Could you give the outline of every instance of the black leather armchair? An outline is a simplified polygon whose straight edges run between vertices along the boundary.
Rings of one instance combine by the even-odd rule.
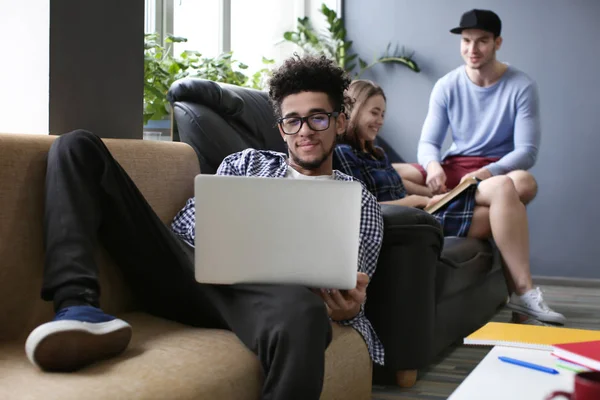
[[[374,368],[374,381],[380,383],[397,382],[402,386],[410,386],[415,382],[417,369],[426,368],[434,357],[447,347],[487,322],[499,306],[506,300],[507,292],[497,252],[488,241],[460,238],[443,238],[440,227],[436,220],[424,211],[407,207],[383,205],[384,225],[384,239],[377,270],[369,287],[366,312],[386,349],[385,367]],[[175,82],[168,93],[168,99],[171,104],[176,138],[190,145],[197,153],[202,173],[213,174],[226,155],[251,147],[287,152],[275,123],[275,118],[265,92],[199,79],[186,78]]]

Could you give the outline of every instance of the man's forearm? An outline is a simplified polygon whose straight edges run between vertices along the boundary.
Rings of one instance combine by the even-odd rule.
[[[447,98],[444,86],[441,81],[437,81],[433,89],[430,98],[428,110],[422,129],[417,152],[417,156],[419,164],[426,168],[428,163],[432,161],[441,162],[440,150],[449,127],[449,122],[447,108]]]
[[[418,155],[417,153],[418,163],[425,169],[427,169],[428,164],[433,161],[437,162],[441,162],[441,155],[440,148],[435,144],[428,142],[424,141],[420,141],[418,147]]]
[[[498,161],[488,165],[485,168],[489,170],[493,176],[505,174],[515,170],[527,170],[534,166],[537,156],[537,148],[529,147],[531,148],[518,148],[507,154]]]

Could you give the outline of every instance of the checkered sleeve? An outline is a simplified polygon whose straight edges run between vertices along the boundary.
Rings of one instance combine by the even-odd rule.
[[[188,199],[182,210],[180,210],[174,218],[171,224],[171,229],[177,236],[188,244],[194,247],[195,229],[195,198],[193,197]]]
[[[188,199],[184,207],[174,218],[171,224],[171,229],[177,236],[190,245],[194,247],[195,235],[195,200],[193,197]],[[226,157],[220,165],[216,173],[218,175],[233,175],[237,176],[241,175],[245,175],[245,162],[249,152],[239,152]]]
[[[375,272],[383,237],[383,220],[381,208],[375,197],[369,192],[363,184],[362,189],[361,219],[360,226],[359,270],[360,271],[368,274],[370,279]]]
[[[216,175],[241,176],[247,175],[245,174],[246,167],[246,161],[248,157],[248,151],[244,151],[232,154],[224,158],[217,170]]]
[[[376,269],[383,238],[383,219],[380,206],[373,195],[362,184],[362,197],[360,231],[360,242],[358,260],[358,271],[366,273],[371,279]],[[365,340],[373,361],[379,364],[383,365],[384,361],[384,350],[383,346],[379,340],[376,333],[364,313],[364,303],[358,314],[353,318],[349,320],[339,321],[340,325],[350,325],[358,331]]]

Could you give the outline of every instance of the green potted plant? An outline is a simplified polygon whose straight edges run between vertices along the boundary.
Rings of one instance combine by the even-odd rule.
[[[173,44],[187,42],[187,38],[172,36],[167,36],[163,44],[160,40],[158,34],[145,34],[144,58],[144,126],[151,120],[164,120],[170,115],[170,106],[167,100],[166,95],[172,83],[179,79],[186,77],[196,77],[259,89],[263,89],[268,71],[266,67],[249,76],[243,72],[249,67],[241,62],[234,59],[232,52],[223,53],[214,58],[203,57],[199,51],[186,50],[178,55],[173,55]],[[264,65],[273,64],[273,60],[263,58]]]
[[[298,24],[295,31],[284,32],[284,40],[294,43],[306,52],[313,54],[324,54],[335,61],[341,67],[352,74],[358,65],[358,71],[354,75],[355,79],[359,77],[367,70],[380,63],[386,63],[403,65],[416,73],[420,72],[420,68],[412,58],[413,54],[406,54],[404,50],[397,47],[390,53],[391,42],[383,54],[372,61],[368,62],[351,51],[352,41],[346,40],[346,30],[342,19],[338,17],[335,11],[322,4],[320,11],[325,17],[327,21],[327,31],[323,33],[315,32],[309,17],[298,18]]]

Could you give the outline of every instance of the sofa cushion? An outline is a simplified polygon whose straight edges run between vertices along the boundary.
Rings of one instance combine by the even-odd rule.
[[[188,327],[142,313],[133,313],[120,316],[131,323],[134,331],[130,347],[121,356],[95,364],[75,373],[45,373],[32,366],[26,358],[23,341],[7,342],[0,344],[0,384],[3,400],[47,399],[73,400],[120,399],[259,399],[263,375],[257,358],[229,331]],[[354,329],[334,324],[333,340],[326,353],[326,373],[322,399],[369,399],[371,391],[371,364],[364,341]]]
[[[38,135],[0,134],[0,242],[0,314],[0,340],[16,339],[27,335],[32,329],[52,316],[52,304],[41,301],[40,294],[44,259],[43,236],[43,198],[47,153],[56,136]],[[187,144],[134,140],[107,139],[106,143],[113,154],[132,178],[155,211],[164,222],[168,222],[184,205],[187,199],[193,195],[193,178],[199,171],[197,156]],[[119,271],[98,246],[102,300],[103,308],[108,312],[121,312],[134,307]]]

